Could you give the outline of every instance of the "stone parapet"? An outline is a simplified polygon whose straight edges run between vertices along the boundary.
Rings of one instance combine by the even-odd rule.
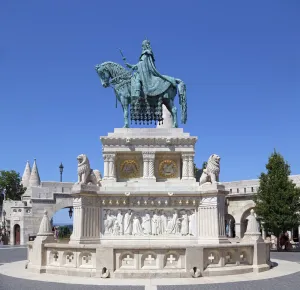
[[[260,243],[259,246],[251,244],[210,245],[202,246],[197,245],[193,246],[177,246],[159,245],[150,247],[146,245],[109,246],[95,245],[71,245],[55,243],[46,243],[44,246],[45,255],[44,253],[43,270],[47,273],[89,277],[116,278],[159,278],[168,277],[181,278],[225,275],[247,273],[255,271],[264,271],[269,269],[269,260],[268,251],[269,245],[265,243]],[[30,262],[28,268],[31,271],[35,271],[35,266]],[[32,250],[32,243],[28,246]]]

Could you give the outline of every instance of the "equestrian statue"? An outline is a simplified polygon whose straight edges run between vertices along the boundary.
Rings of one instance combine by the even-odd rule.
[[[185,124],[187,120],[187,111],[186,86],[182,80],[161,74],[156,70],[154,54],[149,40],[144,40],[142,44],[142,52],[138,63],[134,65],[127,63],[126,59],[120,51],[126,66],[129,70],[118,64],[113,62],[107,62],[94,66],[104,88],[113,87],[117,99],[122,105],[124,116],[124,127],[129,129],[129,104],[130,106],[130,119],[136,123],[142,124],[148,124],[154,122],[163,123],[162,110],[162,104],[164,104],[172,116],[172,127],[178,128],[177,117],[177,109],[173,102],[178,90],[179,98],[179,103],[181,107],[181,123]]]

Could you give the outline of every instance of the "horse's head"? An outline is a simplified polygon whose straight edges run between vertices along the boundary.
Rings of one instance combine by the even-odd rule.
[[[97,73],[100,78],[102,86],[105,88],[109,87],[109,80],[111,76],[109,71],[104,64],[100,64],[102,65],[97,65],[96,64],[95,69]]]

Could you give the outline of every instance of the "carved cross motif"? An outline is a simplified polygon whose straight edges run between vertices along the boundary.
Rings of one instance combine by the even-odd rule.
[[[168,259],[167,257],[167,261],[171,264],[172,264],[174,263],[172,262],[177,260],[173,257],[172,253],[169,257]]]
[[[91,255],[85,255],[87,256],[83,256],[83,261],[84,259],[85,263],[89,263],[89,262],[91,259]]]
[[[58,257],[59,257],[57,252],[55,252],[53,256],[53,257],[55,261],[56,263],[58,259]]]
[[[72,254],[68,255],[67,254],[66,258],[69,262],[70,264],[74,258],[74,255]]]
[[[210,261],[211,264],[215,258],[212,254],[212,252],[208,258]]]
[[[124,260],[123,261],[127,264],[131,264],[131,263],[133,260],[134,259],[129,256],[131,255],[127,255],[127,257],[122,259]]]
[[[145,260],[148,264],[152,264],[152,261],[156,260],[152,257],[153,256],[149,254],[147,258]]]

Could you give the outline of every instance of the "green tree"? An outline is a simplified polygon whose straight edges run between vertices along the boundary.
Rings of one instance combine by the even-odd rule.
[[[289,178],[290,172],[290,167],[284,159],[282,155],[274,151],[269,158],[268,164],[266,165],[267,173],[261,173],[259,184],[259,188],[257,192],[254,196],[254,200],[256,204],[255,211],[259,219],[263,224],[265,230],[273,233],[277,238],[277,249],[279,249],[279,238],[281,234],[297,226],[298,226],[300,218],[299,212],[300,208],[300,190]]]
[[[3,170],[1,171],[0,172],[0,192],[4,191],[5,189],[6,195],[6,199],[16,200],[20,200],[22,195],[26,190],[21,183],[21,179],[20,174],[13,170],[9,171],[5,171]],[[0,205],[2,205],[4,197],[1,193],[0,197]]]
[[[203,169],[205,169],[207,165],[207,162],[203,162],[202,164],[202,168],[201,169],[197,168],[196,164],[194,162],[194,175],[196,179],[197,182],[199,182],[201,176],[203,171]]]

